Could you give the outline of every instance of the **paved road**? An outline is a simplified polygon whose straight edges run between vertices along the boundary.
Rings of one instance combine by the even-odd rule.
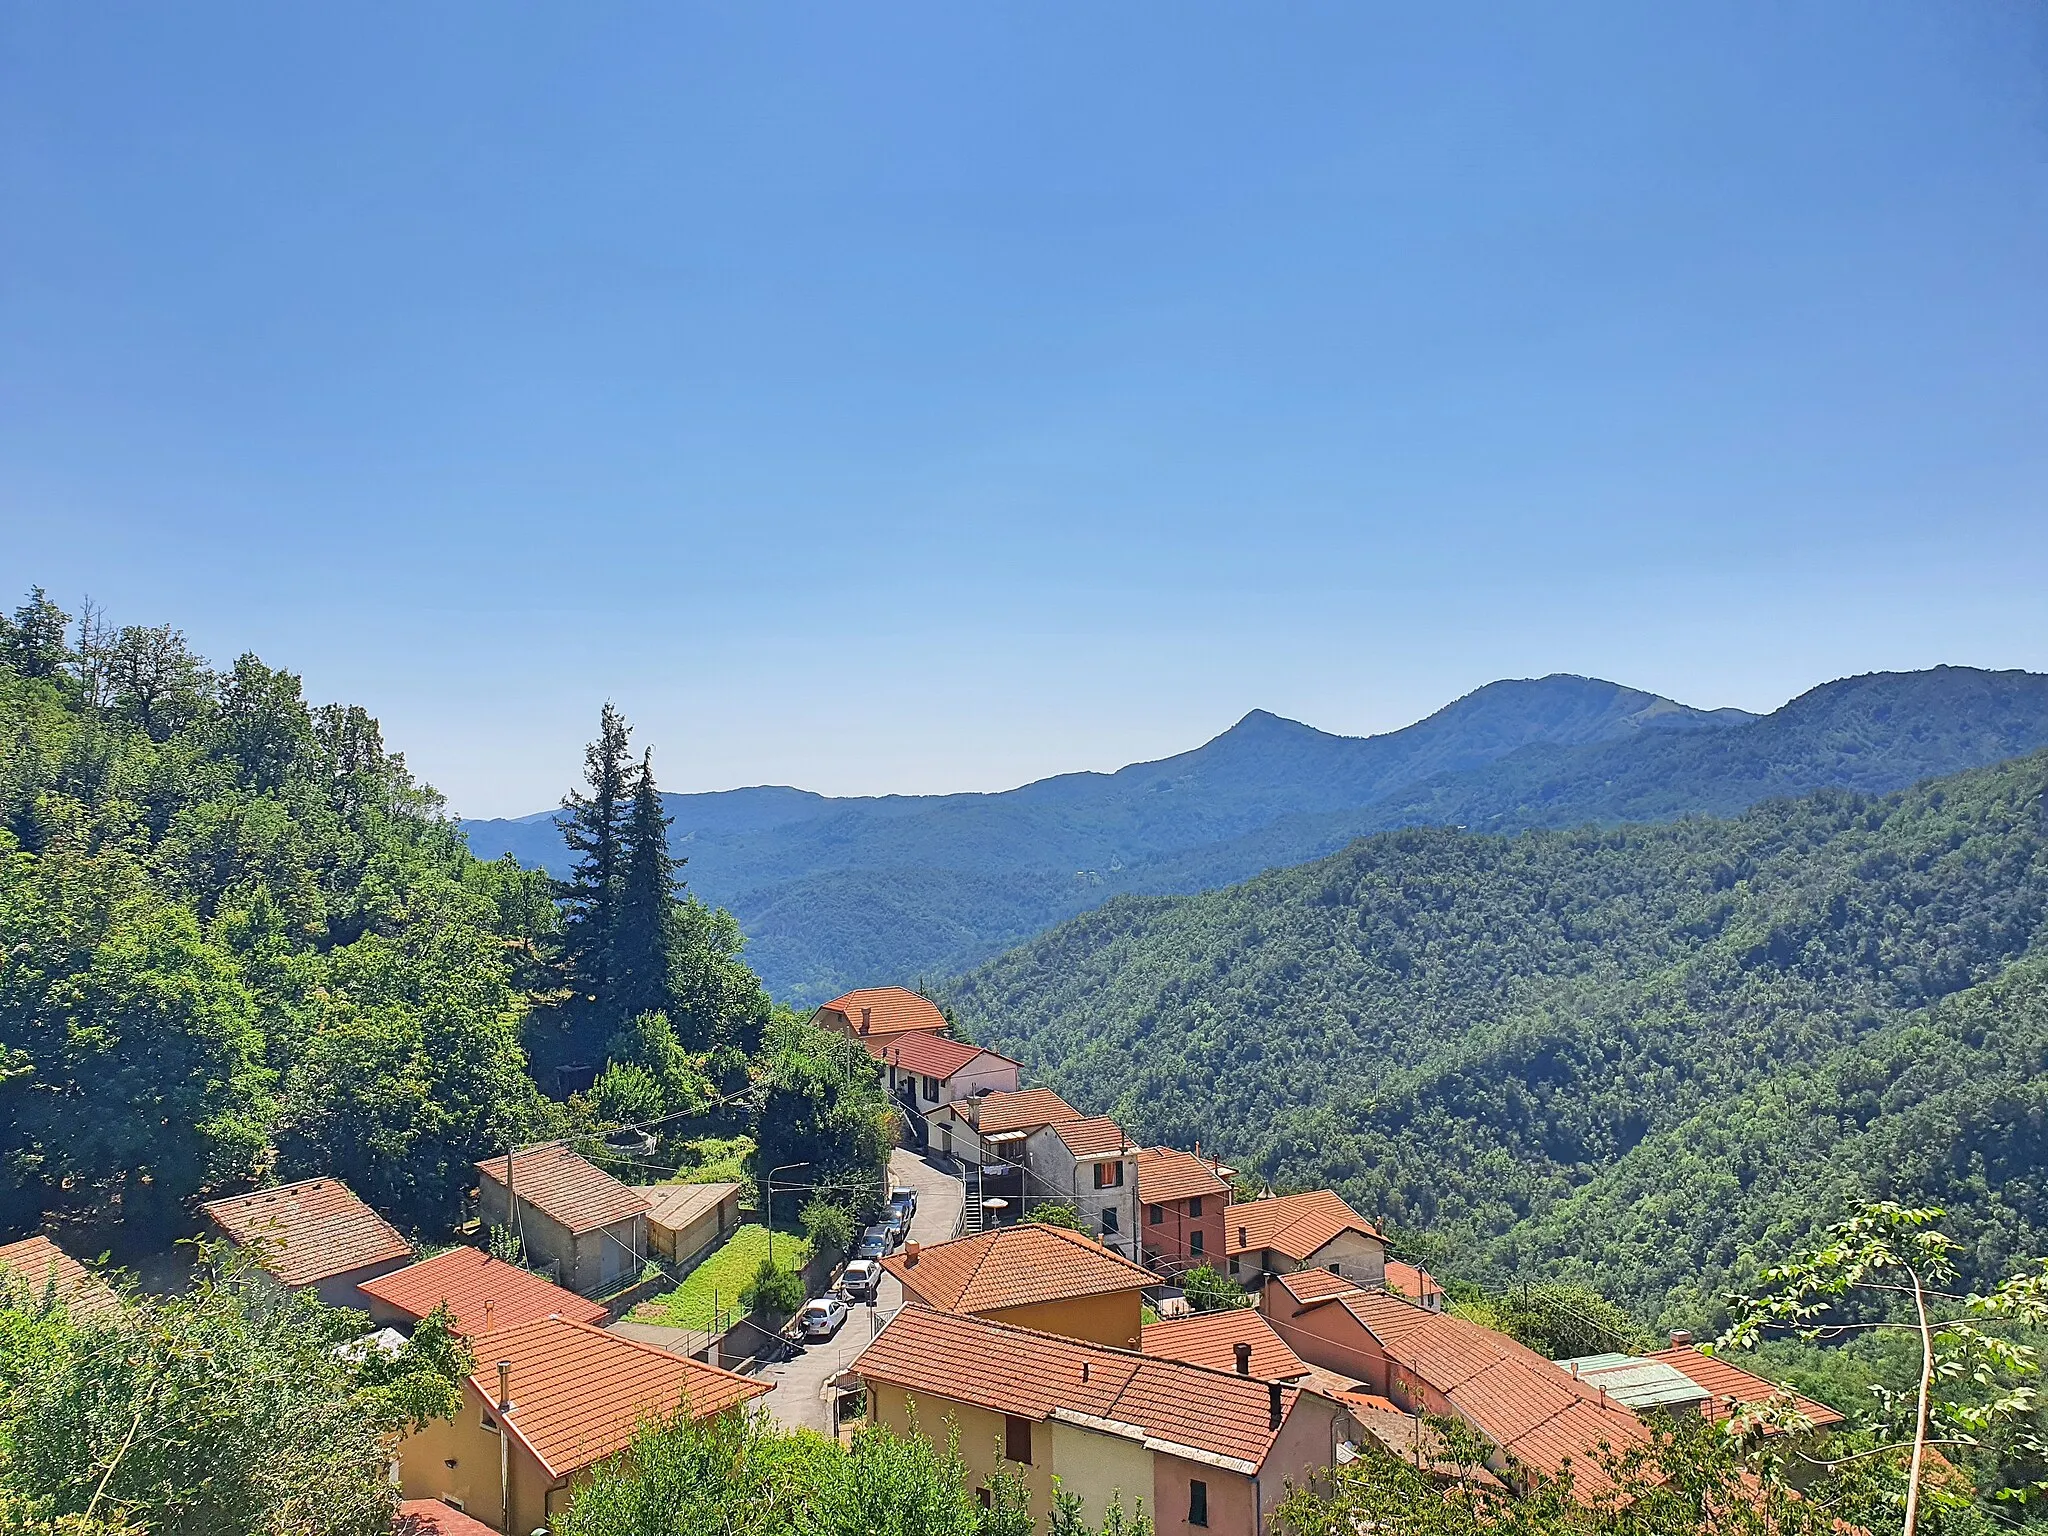
[[[826,1395],[827,1384],[853,1361],[902,1303],[901,1287],[894,1278],[884,1275],[876,1305],[857,1304],[835,1340],[807,1347],[792,1360],[763,1370],[760,1379],[775,1382],[775,1388],[764,1404],[785,1427],[807,1427],[828,1435],[833,1432]],[[962,1208],[963,1192],[960,1181],[901,1147],[891,1154],[892,1182],[917,1188],[919,1204],[910,1235],[924,1243],[939,1243],[954,1236]]]

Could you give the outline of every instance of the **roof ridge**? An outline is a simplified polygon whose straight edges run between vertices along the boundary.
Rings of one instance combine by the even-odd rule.
[[[897,1318],[914,1311],[932,1317],[953,1319],[968,1326],[983,1327],[1033,1338],[1038,1338],[1084,1350],[1127,1359],[1141,1364],[1147,1363],[1200,1372],[1234,1382],[1268,1385],[1263,1379],[1239,1376],[1234,1370],[1202,1365],[1198,1363],[1102,1343],[992,1319],[978,1314],[950,1313],[919,1303],[907,1303],[897,1314]],[[882,1330],[894,1325],[896,1317]],[[1284,1388],[1295,1384],[1280,1383]]]

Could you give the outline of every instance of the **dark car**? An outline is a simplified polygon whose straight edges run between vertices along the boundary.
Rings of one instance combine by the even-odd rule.
[[[889,1254],[895,1245],[887,1225],[879,1224],[866,1229],[855,1249],[854,1259],[879,1259]]]
[[[914,1217],[917,1209],[917,1195],[914,1188],[900,1186],[891,1189],[888,1208],[892,1212],[900,1212],[906,1225],[910,1219]]]

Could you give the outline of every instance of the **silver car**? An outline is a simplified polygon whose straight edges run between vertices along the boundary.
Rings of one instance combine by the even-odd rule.
[[[866,1299],[874,1296],[883,1272],[879,1263],[873,1260],[857,1259],[846,1265],[839,1280],[838,1289],[842,1295],[850,1299]]]

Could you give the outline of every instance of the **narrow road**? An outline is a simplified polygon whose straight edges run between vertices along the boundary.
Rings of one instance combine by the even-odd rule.
[[[760,1378],[775,1385],[763,1404],[785,1428],[809,1428],[828,1436],[834,1432],[826,1395],[828,1383],[847,1368],[903,1303],[900,1283],[885,1274],[875,1305],[857,1304],[834,1340],[806,1347],[795,1358],[762,1371]],[[964,1202],[961,1182],[908,1149],[898,1148],[891,1154],[891,1183],[918,1190],[918,1210],[911,1227],[911,1237],[929,1245],[954,1237]]]

